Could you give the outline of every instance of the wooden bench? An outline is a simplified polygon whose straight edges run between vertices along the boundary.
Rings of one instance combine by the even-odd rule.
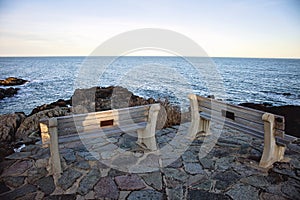
[[[59,148],[60,144],[64,144],[76,141],[88,139],[94,139],[105,136],[107,137],[129,131],[137,131],[138,139],[137,143],[143,147],[152,150],[157,150],[155,135],[155,131],[157,118],[160,108],[160,104],[150,104],[152,105],[147,105],[125,108],[105,111],[82,114],[76,114],[72,115],[40,120],[40,127],[43,146],[50,146],[51,169],[53,174],[59,174],[62,172],[61,167]]]
[[[210,127],[210,121],[220,123],[227,127],[232,128],[259,138],[264,139],[264,148],[261,160],[260,161],[259,166],[265,168],[270,167],[275,162],[283,160],[285,150],[287,145],[298,139],[298,138],[285,134],[285,121],[284,117],[240,106],[234,105],[230,105],[220,101],[195,95],[191,93],[188,97],[190,101],[191,109],[191,125],[189,129],[189,134],[194,135],[199,132],[209,133]]]

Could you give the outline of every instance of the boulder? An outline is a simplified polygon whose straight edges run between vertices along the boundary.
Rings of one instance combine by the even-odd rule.
[[[15,133],[19,127],[22,122],[24,121],[25,117],[26,117],[24,113],[15,113],[11,114],[8,114],[0,115],[0,141],[3,142],[11,142],[15,140]]]
[[[11,97],[17,94],[17,93],[19,89],[20,88],[15,88],[11,87],[9,88],[0,88],[0,99],[6,98],[7,97]]]
[[[4,80],[0,80],[0,85],[3,86],[9,86],[22,85],[26,83],[27,82],[29,81],[20,78],[10,77],[8,78],[7,78]]]
[[[32,115],[28,117],[23,121],[15,134],[16,139],[25,139],[30,135],[35,132],[36,133],[40,131],[39,128],[39,123],[40,119],[63,116],[68,115],[69,109],[67,108],[63,108],[57,107],[49,110],[45,110]]]
[[[142,105],[157,103],[157,101],[152,98],[146,99],[135,95],[127,89],[119,86],[111,86],[107,87],[95,87],[87,89],[76,89],[72,97],[72,104],[74,112],[76,113],[78,107],[80,111],[91,112],[108,110],[113,109],[123,108]]]
[[[111,86],[107,87],[95,87],[87,89],[76,89],[72,97],[72,112],[77,114],[91,112],[95,112],[113,109],[123,108],[144,105],[158,103],[160,103],[164,109],[161,109],[158,117],[159,119],[157,125],[158,129],[180,124],[181,120],[184,116],[181,115],[180,107],[171,104],[167,99],[158,101],[152,98],[146,99],[142,97],[135,95],[127,89],[119,86]]]

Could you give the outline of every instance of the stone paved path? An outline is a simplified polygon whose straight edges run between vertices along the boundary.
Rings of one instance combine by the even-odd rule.
[[[188,123],[180,127],[176,126],[158,131],[156,135],[160,151],[152,152],[146,151],[135,144],[136,138],[134,134],[129,133],[107,138],[99,138],[98,140],[78,142],[62,146],[60,150],[62,159],[63,171],[61,177],[53,177],[48,171],[49,149],[36,145],[26,146],[22,151],[8,156],[6,160],[0,163],[1,176],[0,181],[0,199],[131,199],[175,199],[300,199],[300,154],[290,150],[286,150],[286,156],[292,159],[288,163],[275,163],[274,167],[269,169],[262,169],[257,166],[262,153],[263,145],[261,140],[230,130],[226,129],[221,132],[216,128],[213,134],[209,136],[197,135],[194,141],[186,137]]]

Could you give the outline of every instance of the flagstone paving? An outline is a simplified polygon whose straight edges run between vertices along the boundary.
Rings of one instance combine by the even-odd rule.
[[[90,141],[86,140],[61,146],[60,150],[63,172],[59,177],[50,175],[49,158],[49,149],[37,144],[25,147],[21,152],[10,155],[0,164],[2,172],[0,178],[0,199],[127,199],[131,200],[140,199],[243,199],[300,199],[300,153],[287,149],[286,154],[291,160],[285,163],[275,163],[272,168],[264,169],[258,167],[258,163],[262,153],[263,141],[230,129],[219,130],[216,126],[214,134],[207,136],[199,134],[193,139],[187,137],[188,123],[181,126],[176,126],[158,131],[156,134],[159,150],[152,152],[143,149],[136,144],[135,133],[124,133],[117,136]]]

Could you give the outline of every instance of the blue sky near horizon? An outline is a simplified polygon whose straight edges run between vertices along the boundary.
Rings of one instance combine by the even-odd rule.
[[[0,56],[67,56],[88,55],[101,43],[120,33],[141,28],[159,28],[168,29],[183,34],[198,43],[211,57],[261,57],[300,58],[300,1],[296,0],[236,0],[188,1],[170,0],[160,1],[156,0],[150,1],[125,0],[121,1],[78,1],[64,0],[60,1],[16,0],[0,0]]]

